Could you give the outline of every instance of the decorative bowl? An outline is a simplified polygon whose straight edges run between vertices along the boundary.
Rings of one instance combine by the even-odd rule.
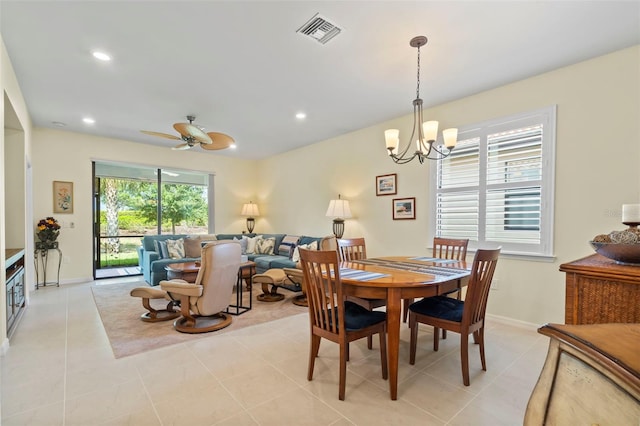
[[[614,260],[619,263],[628,264],[640,264],[640,244],[630,244],[608,243],[589,241],[591,245],[597,253],[610,259]]]

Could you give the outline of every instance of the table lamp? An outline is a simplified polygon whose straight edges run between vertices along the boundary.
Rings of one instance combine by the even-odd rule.
[[[337,200],[331,200],[327,209],[326,216],[333,218],[333,232],[336,238],[342,238],[344,231],[344,219],[353,217],[352,216],[348,200],[342,200],[340,194]]]
[[[249,233],[252,233],[255,225],[255,221],[254,217],[256,217],[260,215],[259,211],[258,206],[251,201],[248,203],[244,204],[241,211],[241,215],[248,216],[246,220],[247,229]]]

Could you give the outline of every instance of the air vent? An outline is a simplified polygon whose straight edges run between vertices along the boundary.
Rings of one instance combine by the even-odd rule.
[[[326,19],[317,13],[314,16],[296,31],[297,32],[310,37],[314,39],[322,44],[326,44],[330,40],[341,32],[341,28]]]

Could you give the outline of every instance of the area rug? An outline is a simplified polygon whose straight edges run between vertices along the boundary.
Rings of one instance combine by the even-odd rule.
[[[307,312],[307,308],[294,305],[291,300],[296,294],[283,289],[279,290],[286,296],[284,300],[276,302],[261,302],[256,299],[257,295],[262,293],[260,287],[253,287],[253,309],[241,315],[233,316],[232,325],[212,333],[194,334],[184,334],[173,330],[173,321],[150,323],[140,321],[140,315],[145,312],[140,298],[134,298],[129,295],[131,289],[139,286],[146,286],[146,283],[138,281],[129,281],[125,283],[93,285],[92,290],[95,302],[115,357],[119,358],[175,344],[220,334],[245,327],[279,319],[289,316]],[[152,300],[152,306],[161,309],[167,305],[161,300]],[[248,291],[244,290],[243,294],[244,298],[243,305],[248,305]],[[233,299],[234,304],[236,296],[234,292]]]

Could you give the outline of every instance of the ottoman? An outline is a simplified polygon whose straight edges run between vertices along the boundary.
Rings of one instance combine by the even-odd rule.
[[[179,317],[180,315],[179,311],[174,311],[174,307],[176,302],[169,297],[166,291],[157,288],[149,287],[136,287],[129,292],[132,297],[138,297],[142,299],[142,306],[149,311],[141,315],[141,320],[147,322],[154,322],[171,320]],[[150,299],[163,299],[169,302],[168,303],[165,309],[157,310],[152,307],[150,303]]]
[[[261,274],[257,274],[252,277],[253,284],[260,283],[262,287],[263,294],[258,295],[257,300],[265,302],[274,302],[284,299],[284,295],[277,292],[280,287],[295,292],[299,292],[303,291],[301,284],[296,278],[287,273],[282,269],[277,269],[270,269]],[[307,306],[305,294],[294,297],[293,303],[300,306]]]

